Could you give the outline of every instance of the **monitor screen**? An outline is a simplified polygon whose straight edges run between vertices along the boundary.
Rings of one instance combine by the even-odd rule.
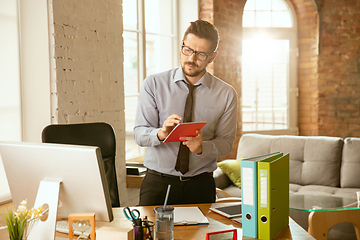
[[[0,142],[0,154],[8,181],[13,203],[16,207],[22,201],[26,199],[30,208],[34,206],[40,182],[43,180],[51,180],[60,181],[59,202],[57,212],[57,217],[67,217],[71,213],[95,213],[96,220],[109,221],[113,221],[113,216],[108,187],[105,176],[103,161],[99,147],[82,146],[58,144],[15,142]]]

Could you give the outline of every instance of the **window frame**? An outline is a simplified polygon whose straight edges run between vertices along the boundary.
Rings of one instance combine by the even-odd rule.
[[[173,38],[173,55],[172,59],[173,63],[173,67],[179,66],[180,50],[180,43],[182,39],[184,33],[190,22],[198,19],[198,2],[191,0],[172,0],[173,12],[172,18],[173,24],[173,30],[171,35],[154,33],[145,31],[145,0],[137,0],[137,12],[138,30],[129,30],[124,27],[123,32],[130,32],[138,34],[138,79],[138,92],[137,96],[139,96],[140,86],[142,82],[147,75],[146,70],[146,35],[149,34],[160,36],[169,36]],[[139,150],[140,156],[135,156],[125,157],[127,162],[143,162],[143,155],[144,151]],[[124,100],[126,97],[135,96],[133,95],[127,95],[124,88]],[[125,119],[125,124],[127,124],[127,119]],[[125,146],[125,151],[127,151],[127,146]],[[138,148],[142,148],[139,145]]]
[[[299,135],[298,123],[297,114],[298,108],[297,104],[298,98],[297,73],[298,46],[297,35],[297,27],[296,14],[293,8],[291,3],[287,0],[282,0],[289,6],[289,10],[292,15],[293,24],[291,28],[277,28],[271,27],[267,28],[253,27],[243,27],[243,40],[247,40],[252,38],[252,37],[260,32],[265,34],[271,36],[272,39],[284,39],[289,40],[289,79],[287,92],[288,94],[288,128],[284,129],[266,130],[243,131],[243,133],[255,133],[273,135]]]

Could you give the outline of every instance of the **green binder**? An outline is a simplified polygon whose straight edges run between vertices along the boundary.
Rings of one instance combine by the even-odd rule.
[[[271,240],[285,227],[289,224],[289,153],[279,158],[266,160],[258,162],[258,238],[262,240]]]

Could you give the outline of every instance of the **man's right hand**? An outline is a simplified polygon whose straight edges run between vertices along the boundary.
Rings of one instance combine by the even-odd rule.
[[[162,141],[164,140],[177,124],[179,124],[182,119],[182,117],[176,114],[173,114],[167,118],[164,122],[162,127],[157,134],[159,140]]]

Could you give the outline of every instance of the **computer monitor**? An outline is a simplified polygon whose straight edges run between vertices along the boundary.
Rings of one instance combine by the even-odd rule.
[[[18,205],[23,200],[27,199],[29,208],[35,205],[49,204],[49,217],[54,208],[47,202],[58,201],[57,214],[55,213],[58,217],[67,217],[71,213],[95,213],[96,220],[109,221],[113,221],[113,216],[108,187],[106,180],[103,161],[101,155],[100,149],[97,147],[57,144],[39,143],[15,142],[0,142],[0,154],[3,163],[14,205]]]

